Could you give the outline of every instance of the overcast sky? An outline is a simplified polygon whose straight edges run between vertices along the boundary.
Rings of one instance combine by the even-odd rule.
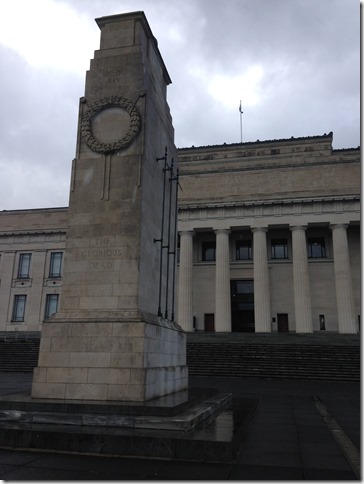
[[[100,31],[94,19],[103,16],[139,10],[144,11],[155,36],[172,81],[167,94],[175,129],[175,143],[177,147],[197,146],[241,142],[239,100],[242,104],[243,141],[265,140],[316,135],[334,132],[334,149],[357,147],[360,143],[360,0],[0,0],[0,14],[2,21],[0,32],[0,210],[68,206],[71,161],[75,155],[76,134],[79,98],[83,96],[85,74],[95,50],[99,48]]]

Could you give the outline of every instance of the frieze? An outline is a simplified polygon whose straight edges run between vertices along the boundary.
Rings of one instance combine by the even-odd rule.
[[[225,218],[235,217],[236,218],[270,216],[295,215],[307,214],[336,213],[351,212],[360,213],[360,200],[324,200],[318,201],[290,200],[289,203],[282,202],[280,203],[272,203],[260,202],[253,205],[250,202],[247,206],[243,203],[235,206],[224,206]],[[194,220],[201,219],[200,215],[203,213],[205,219],[221,218],[223,212],[222,207],[210,207],[206,206],[202,207],[180,207],[179,212],[179,220]]]

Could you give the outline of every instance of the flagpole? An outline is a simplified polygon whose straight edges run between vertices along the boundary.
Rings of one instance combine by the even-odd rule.
[[[240,113],[240,127],[241,139],[241,143],[243,142],[242,131],[242,116],[243,112],[241,108],[241,99],[240,101],[239,111]]]

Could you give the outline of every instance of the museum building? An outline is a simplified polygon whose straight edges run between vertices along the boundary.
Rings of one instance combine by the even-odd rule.
[[[175,319],[185,331],[226,332],[285,332],[308,333],[320,332],[357,333],[360,329],[360,148],[333,150],[333,133],[318,136],[195,147],[178,149],[179,175],[178,230],[179,234],[176,285]],[[41,330],[42,322],[56,312],[62,295],[62,274],[68,215],[68,208],[47,208],[0,212],[0,333],[17,331],[36,332]],[[106,241],[102,248],[92,248],[97,271],[107,271],[111,257]]]

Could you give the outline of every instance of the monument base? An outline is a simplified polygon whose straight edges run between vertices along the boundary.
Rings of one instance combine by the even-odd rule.
[[[183,390],[188,389],[188,370],[186,364],[186,335],[175,323],[150,315],[143,315],[123,321],[111,320],[59,320],[60,314],[55,318],[43,323],[38,365],[34,370],[31,398],[46,399],[116,401],[145,401]]]
[[[216,390],[196,388],[141,403],[67,401],[34,399],[24,392],[0,397],[0,448],[36,450],[71,453],[155,458],[210,462],[235,462],[239,449],[239,438],[255,409],[260,399],[232,399],[232,394],[220,393]]]

